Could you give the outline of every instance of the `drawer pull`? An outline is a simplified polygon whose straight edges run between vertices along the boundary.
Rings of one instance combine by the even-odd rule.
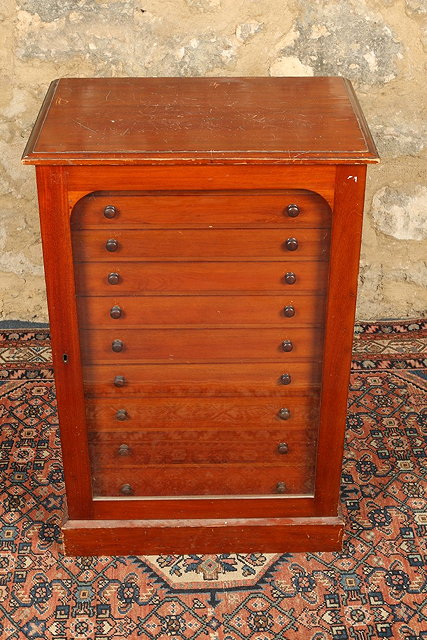
[[[120,492],[121,494],[126,496],[133,495],[134,491],[131,485],[129,484],[123,484],[120,488]]]
[[[287,213],[288,216],[293,218],[298,216],[300,212],[300,211],[299,207],[295,204],[289,204],[286,209]]]
[[[111,219],[117,216],[118,211],[116,207],[112,205],[107,205],[104,209],[104,217]]]
[[[295,309],[292,305],[288,305],[284,307],[284,315],[287,317],[293,317],[295,314]]]
[[[114,305],[110,310],[110,314],[111,318],[116,319],[120,318],[122,314],[122,310],[120,306],[116,305]]]
[[[293,345],[292,341],[288,340],[284,340],[283,342],[282,340],[281,346],[282,350],[286,352],[289,352],[293,350]]]
[[[278,417],[283,420],[287,420],[289,419],[291,414],[289,409],[287,408],[281,408],[278,412]]]
[[[119,409],[116,413],[116,419],[120,421],[124,421],[124,420],[128,419],[128,414],[126,410],[124,409]]]
[[[289,284],[294,284],[296,281],[296,274],[293,272],[287,272],[284,278],[286,283]]]
[[[292,238],[288,238],[285,243],[286,249],[290,251],[294,251],[298,249],[299,244],[297,239],[293,237]]]
[[[109,252],[113,252],[117,250],[119,245],[118,241],[115,239],[111,238],[109,239],[108,239],[105,246],[106,246],[106,248]]]
[[[113,340],[112,344],[112,348],[111,346],[113,352],[120,352],[123,350],[124,346],[124,344],[122,340],[116,339],[117,340]]]
[[[287,385],[291,383],[291,378],[290,374],[286,373],[284,374],[282,374],[279,379],[280,383],[284,385]]]
[[[283,494],[286,493],[287,489],[286,484],[283,482],[278,482],[276,486],[276,489],[277,493]]]
[[[279,453],[282,454],[287,454],[288,452],[288,444],[284,442],[280,442],[277,447]]]
[[[112,285],[115,285],[119,283],[120,278],[118,273],[114,272],[113,272],[108,275],[108,283]]]
[[[115,387],[121,387],[125,386],[126,382],[126,378],[124,376],[120,375],[117,376],[116,375],[113,382]]]
[[[128,445],[127,444],[123,444],[119,446],[118,451],[118,455],[121,456],[128,456],[130,453],[130,449]]]

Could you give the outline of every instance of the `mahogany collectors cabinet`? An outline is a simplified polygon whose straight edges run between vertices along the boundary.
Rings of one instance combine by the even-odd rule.
[[[377,161],[376,150],[349,82],[339,78],[101,78],[97,79],[60,79],[51,85],[24,154],[23,163],[36,165],[43,246],[68,509],[63,528],[66,553],[74,555],[336,550],[341,546],[343,523],[338,506],[361,231],[366,164]]]

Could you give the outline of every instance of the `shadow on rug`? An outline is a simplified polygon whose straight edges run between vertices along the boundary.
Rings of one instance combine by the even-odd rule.
[[[427,494],[426,478],[427,434],[425,327],[420,321],[357,325],[356,329],[347,426],[346,450],[342,479],[342,504],[347,523],[343,553],[177,555],[173,556],[66,558],[60,551],[60,525],[64,504],[63,483],[49,342],[46,330],[5,330],[0,335],[1,502],[0,507],[0,637],[5,640],[42,638],[52,640],[197,639],[228,640],[373,640],[378,638],[427,639],[427,593],[426,572]]]

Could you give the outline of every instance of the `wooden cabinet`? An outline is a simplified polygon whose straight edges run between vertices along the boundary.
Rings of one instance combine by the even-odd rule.
[[[341,78],[111,78],[107,79],[63,79],[52,83],[24,154],[23,162],[36,165],[43,245],[68,508],[63,528],[66,553],[80,555],[255,551],[339,550],[344,524],[338,510],[338,500],[355,304],[366,164],[377,161],[375,148],[349,83]]]

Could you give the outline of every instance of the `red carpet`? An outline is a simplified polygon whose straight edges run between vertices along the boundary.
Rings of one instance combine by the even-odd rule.
[[[427,640],[427,587],[426,568],[427,498],[426,465],[427,460],[426,333],[421,321],[357,325],[349,404],[346,451],[342,480],[342,504],[347,523],[343,553],[291,554],[234,554],[175,556],[67,558],[61,554],[59,526],[64,505],[62,474],[48,334],[43,329],[0,332],[1,505],[0,511],[0,640],[39,638],[51,640],[198,639],[221,640],[373,640],[381,638]]]

